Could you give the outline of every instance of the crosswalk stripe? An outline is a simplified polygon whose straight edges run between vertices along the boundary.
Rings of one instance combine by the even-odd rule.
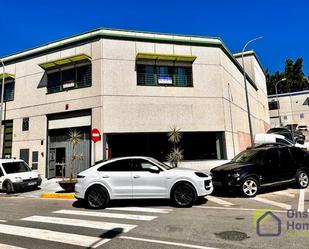
[[[299,192],[299,198],[298,207],[298,211],[303,212],[304,212],[304,208],[305,194],[305,189],[300,189]]]
[[[146,221],[150,221],[158,217],[156,216],[137,215],[129,214],[114,213],[98,212],[81,211],[73,210],[57,210],[59,211],[55,211],[52,213],[63,214],[74,215],[89,216],[98,217],[113,218],[126,219],[133,220]]]
[[[79,235],[70,233],[65,233],[48,230],[44,229],[40,229],[10,225],[6,225],[0,224],[0,233],[5,234],[30,238],[62,243],[74,245],[78,246],[95,248],[111,240],[109,239],[105,239],[83,235]]]
[[[140,241],[152,243],[168,245],[180,247],[190,248],[201,249],[219,249],[217,248],[216,248],[204,246],[195,245],[191,244],[187,244],[175,242],[167,241],[158,240],[142,238],[134,237],[122,236],[119,238],[124,239],[138,241]]]
[[[291,209],[291,205],[290,205],[284,203],[273,201],[260,197],[255,197],[251,199],[253,200],[267,204],[268,204],[279,207],[285,209]]]
[[[231,206],[235,205],[231,203],[216,197],[212,196],[208,196],[204,198],[206,198],[206,199],[217,204],[219,204],[225,206]]]
[[[273,192],[273,194],[278,195],[284,196],[292,198],[296,197],[295,196],[295,194],[292,194],[285,191],[276,191],[278,192]]]
[[[172,210],[168,209],[151,208],[134,207],[115,207],[111,208],[107,208],[107,210],[116,210],[125,211],[140,212],[157,213],[161,213],[165,214],[170,212]]]
[[[13,246],[5,244],[1,244],[0,242],[0,248],[3,249],[25,249],[27,248]]]
[[[136,225],[125,224],[115,223],[104,222],[85,220],[78,219],[62,218],[57,217],[41,216],[31,216],[22,219],[20,220],[27,221],[57,224],[72,226],[85,227],[97,229],[111,230],[115,230],[123,232],[127,232],[136,227]]]

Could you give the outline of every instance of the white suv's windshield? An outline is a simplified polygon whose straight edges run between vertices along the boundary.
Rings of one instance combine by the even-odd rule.
[[[18,173],[26,172],[31,171],[31,170],[25,162],[9,162],[7,163],[2,163],[4,170],[7,174]]]

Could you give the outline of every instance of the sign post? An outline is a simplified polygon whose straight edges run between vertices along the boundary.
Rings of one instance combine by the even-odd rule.
[[[95,128],[91,130],[91,139],[93,142],[94,143],[93,148],[93,161],[95,165],[96,159],[95,161],[96,157],[96,144],[95,146],[96,142],[97,142],[101,140],[101,135],[99,130]]]

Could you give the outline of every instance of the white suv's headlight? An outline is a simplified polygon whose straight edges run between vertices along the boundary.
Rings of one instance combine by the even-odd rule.
[[[15,181],[16,183],[23,182],[23,179],[20,177],[15,177]]]

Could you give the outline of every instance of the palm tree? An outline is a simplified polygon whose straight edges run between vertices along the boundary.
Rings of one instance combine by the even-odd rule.
[[[83,155],[81,154],[77,154],[77,150],[76,152],[77,147],[76,146],[80,143],[81,137],[81,133],[76,130],[70,130],[68,136],[69,134],[69,139],[68,139],[71,145],[72,149],[72,154],[70,166],[70,176],[69,181],[72,182],[75,175],[75,170],[76,160],[83,160]]]
[[[168,141],[172,143],[173,145],[173,146],[170,152],[167,156],[167,161],[171,163],[174,167],[177,167],[179,162],[183,160],[184,156],[183,155],[183,151],[178,145],[180,142],[182,138],[182,134],[179,129],[175,126],[173,127],[172,127],[170,132],[168,134]]]

